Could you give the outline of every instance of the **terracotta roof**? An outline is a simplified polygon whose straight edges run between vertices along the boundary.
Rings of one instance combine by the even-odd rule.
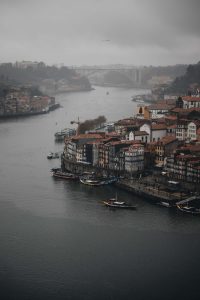
[[[165,116],[161,118],[157,118],[152,120],[152,125],[154,123],[158,124],[159,122],[159,124],[164,123],[166,122],[165,117]]]
[[[171,105],[170,105],[163,103],[156,103],[158,104],[153,104],[149,106],[148,107],[149,110],[167,110],[171,109]]]
[[[173,115],[167,115],[166,114],[165,119],[170,120],[177,120],[177,116]]]
[[[139,136],[150,135],[145,131],[135,131],[134,134],[134,136]]]
[[[190,96],[185,96],[181,98],[185,101],[191,102],[190,101],[196,102],[200,102],[200,97]]]
[[[167,136],[163,137],[159,142],[158,140],[157,145],[161,144],[166,145],[171,143],[175,141],[178,141],[176,137],[172,136]]]
[[[128,118],[126,119],[119,120],[113,125],[117,126],[116,125],[120,126],[131,125],[135,125],[137,121],[136,119],[132,118]]]
[[[75,136],[71,139],[74,140],[89,139],[102,139],[102,135],[98,134],[82,134]]]
[[[167,124],[152,124],[152,130],[165,130],[167,128],[166,125]]]
[[[110,132],[106,134],[106,136],[113,137],[120,137],[120,134],[116,133],[118,132],[112,131],[114,132]]]
[[[176,103],[176,99],[161,99],[163,100],[158,100],[157,103],[164,103],[170,105],[175,105]]]
[[[189,113],[193,111],[200,111],[200,108],[194,108],[196,107],[187,109],[183,108],[175,108],[171,110],[172,112],[183,113]]]

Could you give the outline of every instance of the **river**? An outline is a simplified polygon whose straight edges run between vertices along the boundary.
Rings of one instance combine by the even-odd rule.
[[[199,263],[200,243],[199,235],[200,229],[200,218],[151,204],[144,200],[122,190],[117,190],[119,199],[124,199],[138,205],[137,211],[113,211],[103,206],[102,200],[115,196],[116,189],[110,186],[102,187],[88,187],[78,183],[52,179],[49,170],[59,165],[59,160],[47,161],[46,156],[49,151],[62,151],[64,145],[55,143],[54,132],[70,126],[70,121],[75,120],[79,117],[81,121],[104,114],[109,122],[133,115],[137,105],[131,101],[131,96],[138,94],[140,90],[96,87],[94,91],[57,95],[57,99],[63,107],[44,115],[4,120],[0,122],[0,224],[0,290],[2,299],[70,299],[75,300],[90,299],[94,300],[159,299],[200,299],[199,277],[200,273]]]

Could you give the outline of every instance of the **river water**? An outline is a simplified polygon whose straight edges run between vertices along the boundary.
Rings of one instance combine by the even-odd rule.
[[[117,191],[119,198],[138,205],[138,211],[113,211],[103,206],[102,200],[115,196],[116,189],[110,186],[93,188],[73,182],[52,179],[49,169],[60,165],[59,160],[47,161],[46,156],[49,151],[62,151],[64,144],[56,144],[54,140],[54,132],[69,126],[71,120],[94,118],[104,114],[109,122],[133,115],[137,105],[131,101],[131,97],[141,91],[130,89],[108,88],[96,87],[95,91],[59,95],[57,99],[63,107],[46,115],[4,120],[0,122],[0,224],[0,287],[1,299],[112,299],[116,300],[127,299],[200,299],[200,287],[199,283],[200,269],[199,255],[200,251],[200,218],[188,215],[151,204],[122,190]]]

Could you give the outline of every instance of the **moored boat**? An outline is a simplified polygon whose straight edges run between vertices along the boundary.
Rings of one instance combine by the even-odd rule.
[[[53,177],[58,178],[69,180],[79,180],[79,176],[75,174],[67,172],[63,172],[60,168],[53,168],[52,170],[51,168],[52,175]]]
[[[193,206],[183,205],[177,205],[177,208],[181,211],[186,213],[193,214],[197,215],[200,214],[200,209]]]
[[[80,182],[86,185],[95,186],[99,186],[103,185],[112,184],[112,183],[116,182],[117,178],[115,177],[100,177],[90,176],[84,177],[84,176],[80,178]]]
[[[70,137],[76,134],[76,130],[72,128],[68,128],[64,129],[55,133],[54,135],[56,140],[59,141],[63,141],[65,137]]]
[[[110,198],[109,200],[103,201],[103,204],[108,207],[113,208],[131,209],[136,209],[137,207],[138,206],[128,204],[124,201],[119,201],[117,195],[117,194],[116,192],[115,198]]]
[[[104,185],[106,184],[105,180],[89,178],[80,178],[80,182],[86,185],[95,186],[99,186]]]
[[[103,201],[103,204],[108,207],[113,208],[127,209],[131,209],[134,210],[138,207],[134,205],[130,205],[123,201],[119,201],[114,198],[115,199],[110,199],[106,201]]]

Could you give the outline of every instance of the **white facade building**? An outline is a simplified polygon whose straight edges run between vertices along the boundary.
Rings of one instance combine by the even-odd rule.
[[[136,145],[132,145],[125,151],[124,156],[125,163],[124,164],[125,171],[130,172],[128,173],[133,173],[138,171],[142,171],[144,168],[144,146],[141,144],[134,144]]]
[[[189,124],[188,122],[187,134],[187,138],[190,140],[196,140],[197,138],[197,131],[198,127],[196,123],[194,122],[190,122]]]

